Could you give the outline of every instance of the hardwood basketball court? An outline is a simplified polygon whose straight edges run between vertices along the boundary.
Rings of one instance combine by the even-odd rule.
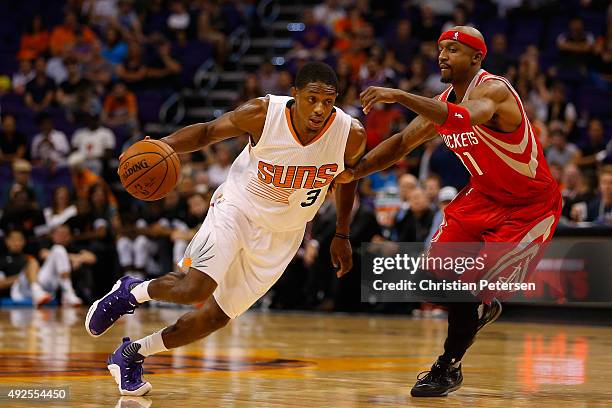
[[[414,320],[406,317],[356,316],[250,312],[207,339],[189,346],[148,358],[145,362],[145,377],[154,387],[145,398],[121,397],[106,367],[105,359],[124,337],[139,338],[175,321],[185,311],[154,308],[141,310],[125,318],[101,338],[93,339],[86,334],[83,325],[85,309],[0,309],[0,388],[69,386],[69,402],[0,401],[2,407],[64,406],[79,407],[357,407],[539,407],[606,407],[612,405],[612,388],[608,380],[612,364],[612,328],[499,322],[486,328],[464,360],[464,387],[447,398],[432,399],[412,398],[409,393],[419,371],[427,370],[441,348],[446,328],[445,320]]]

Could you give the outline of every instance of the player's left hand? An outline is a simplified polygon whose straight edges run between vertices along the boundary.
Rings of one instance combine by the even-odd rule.
[[[341,277],[345,274],[350,271],[353,265],[352,256],[352,249],[349,240],[344,238],[334,237],[331,243],[330,251],[332,263],[335,268],[340,268],[337,272],[337,278]]]
[[[397,90],[391,88],[377,87],[371,86],[364,91],[360,93],[360,98],[364,113],[368,114],[372,108],[376,103],[396,103],[396,94]]]

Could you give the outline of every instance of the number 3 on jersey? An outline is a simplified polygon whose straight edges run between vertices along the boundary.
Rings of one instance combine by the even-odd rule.
[[[307,200],[301,203],[300,202],[301,207],[307,207],[312,205],[317,199],[321,191],[321,189],[318,189],[314,190],[310,190],[307,194]]]

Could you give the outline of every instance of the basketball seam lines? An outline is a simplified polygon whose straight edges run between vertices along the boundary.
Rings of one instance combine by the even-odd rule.
[[[169,166],[167,163],[166,167],[166,171],[163,178],[162,179],[157,188],[157,189],[147,196],[146,198],[149,198],[157,193],[158,190],[160,189],[164,182],[166,178],[169,171]],[[171,154],[169,154],[171,155],[166,157],[169,157],[173,155]],[[165,159],[164,160],[165,162]],[[171,162],[171,159],[170,160]]]
[[[136,179],[131,182],[126,186],[124,187],[126,190],[135,182],[141,177],[148,173],[148,172],[152,170],[158,165],[161,163],[165,162],[165,159],[171,156],[175,153],[174,152],[169,154],[166,156],[162,156],[162,160],[154,165],[142,174]],[[157,154],[161,156],[162,155],[156,152],[145,152],[148,153],[153,153]],[[130,156],[133,157],[135,156]]]

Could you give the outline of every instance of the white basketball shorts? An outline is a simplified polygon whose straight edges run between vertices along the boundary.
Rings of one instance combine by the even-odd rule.
[[[268,291],[280,277],[298,250],[303,239],[305,227],[299,230],[275,232],[251,222],[237,205],[220,197],[213,197],[212,204],[202,225],[186,249],[184,257],[177,264],[183,268],[190,267],[202,271],[211,277],[218,285],[213,295],[219,306],[230,318],[234,319],[243,313]],[[215,196],[221,195],[216,191]]]

